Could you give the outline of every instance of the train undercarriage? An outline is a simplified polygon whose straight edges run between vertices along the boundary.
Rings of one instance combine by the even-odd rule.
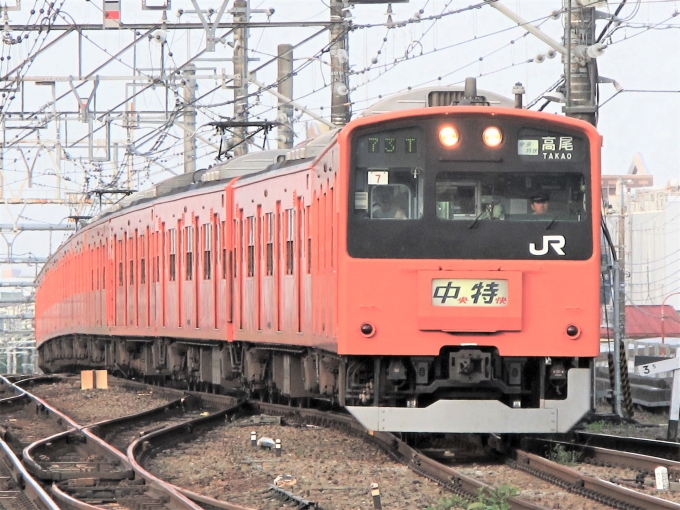
[[[557,431],[566,427],[557,425],[558,409],[576,408],[571,410],[569,420],[578,420],[577,414],[587,411],[588,398],[574,393],[589,392],[590,358],[502,357],[492,348],[445,347],[438,356],[389,357],[385,356],[343,356],[312,348],[238,342],[231,343],[163,338],[119,338],[76,335],[54,339],[40,347],[41,369],[48,373],[98,368],[155,384],[219,393],[235,390],[272,402],[303,403],[311,399],[323,399],[346,407],[370,428],[385,430],[403,429],[407,431],[421,427],[420,421],[429,419],[425,410],[440,410],[429,418],[450,423],[434,426],[441,431],[455,432],[467,426],[452,424],[451,416],[464,409],[466,413],[482,413],[490,417],[488,408],[492,406],[500,420],[514,422],[522,410],[535,412],[534,421],[540,417],[541,426]],[[388,418],[390,412],[398,414],[391,418],[393,426]],[[517,428],[511,423],[505,423],[506,428]],[[459,415],[458,420],[464,423],[465,417]]]

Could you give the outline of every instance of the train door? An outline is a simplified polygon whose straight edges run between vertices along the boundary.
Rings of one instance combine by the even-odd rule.
[[[124,270],[123,266],[124,254],[124,241],[116,236],[113,241],[115,245],[114,250],[116,255],[115,264],[116,275],[115,282],[115,299],[114,303],[115,317],[115,322],[117,327],[121,327],[125,325],[126,315],[126,304],[124,282]]]
[[[276,205],[275,226],[275,246],[276,260],[274,265],[275,277],[276,312],[275,316],[276,324],[276,331],[280,332],[282,330],[283,318],[283,288],[282,253],[283,249],[282,244],[282,238],[283,214],[281,210],[281,202],[277,201]]]
[[[218,215],[214,213],[211,228],[214,234],[213,237],[213,250],[212,254],[213,274],[212,287],[213,295],[212,299],[213,321],[214,319],[213,328],[216,330],[220,329],[224,315],[223,307],[225,303],[224,299],[220,299],[220,287],[222,284],[222,276],[220,260],[222,256],[222,244],[223,240],[222,229],[220,229],[220,220]]]
[[[200,231],[200,224],[199,219],[197,216],[194,221],[192,232],[195,250],[194,260],[195,268],[194,272],[193,299],[193,309],[194,313],[193,322],[195,328],[201,327],[202,323],[200,318],[200,314],[202,309],[201,304],[201,273],[203,269],[203,266],[201,258]]]
[[[97,308],[98,288],[96,276],[98,267],[97,264],[97,247],[94,241],[88,241],[88,260],[90,279],[88,303],[88,329],[94,328],[97,324]]]
[[[305,252],[303,286],[303,299],[304,303],[303,322],[303,330],[307,332],[312,331],[312,259],[312,221],[311,214],[312,208],[308,205],[305,209],[305,224],[304,228],[305,244]]]
[[[239,330],[243,330],[244,325],[243,298],[243,291],[245,282],[244,259],[244,227],[243,210],[240,209],[235,223],[234,234],[236,237],[235,241],[234,268],[234,277],[236,281],[236,287],[234,295],[235,312],[238,322],[237,326]]]
[[[263,237],[262,230],[262,206],[258,205],[256,209],[256,217],[255,221],[256,225],[256,231],[254,235],[255,245],[254,261],[255,267],[255,298],[256,328],[258,331],[262,331],[263,306],[263,300],[262,283],[263,285],[262,242]]]
[[[246,253],[246,278],[243,299],[242,298],[244,317],[244,328],[249,331],[253,331],[256,325],[256,312],[255,308],[257,304],[256,298],[255,279],[255,216],[248,216],[246,219],[245,231]]]
[[[183,317],[183,312],[184,308],[183,303],[183,299],[184,282],[185,276],[183,272],[186,264],[184,245],[185,233],[183,230],[183,220],[179,220],[177,228],[177,247],[178,253],[177,257],[176,278],[177,283],[176,288],[175,300],[176,306],[173,310],[176,319],[175,323],[179,328],[183,327],[184,322]]]
[[[153,273],[153,237],[148,225],[145,230],[146,251],[145,268],[145,279],[146,291],[145,295],[146,301],[145,311],[146,315],[146,323],[145,325],[148,329],[151,325],[151,292],[154,286]]]
[[[137,300],[136,289],[136,283],[135,279],[138,277],[136,267],[137,230],[134,230],[127,239],[128,244],[127,249],[127,262],[126,266],[127,272],[126,286],[127,308],[127,317],[126,326],[137,326],[138,322],[136,300]]]
[[[327,225],[326,222],[327,218],[326,211],[326,190],[322,188],[319,200],[319,214],[318,218],[319,226],[318,234],[319,244],[317,248],[318,252],[318,269],[316,277],[317,282],[316,287],[318,291],[316,294],[320,298],[316,304],[318,312],[317,321],[317,333],[323,336],[326,332],[326,308],[327,304],[326,297],[327,288],[326,267],[326,249],[328,241],[328,234],[326,230]]]
[[[116,290],[115,281],[116,264],[115,249],[116,244],[115,239],[107,235],[106,237],[104,254],[105,258],[102,277],[106,297],[105,302],[106,309],[103,315],[106,319],[106,326],[111,327],[115,326],[115,294]],[[107,234],[110,234],[110,225],[107,224]]]
[[[194,258],[195,250],[195,243],[194,224],[190,219],[187,224],[183,229],[183,241],[184,269],[182,277],[182,292],[180,295],[180,301],[182,308],[181,316],[182,320],[181,326],[190,326],[195,325],[194,311],[195,295],[195,283],[194,279],[195,273],[195,262]]]
[[[294,255],[295,259],[294,266],[295,290],[296,314],[296,332],[302,332],[302,311],[303,307],[302,290],[302,262],[304,211],[304,207],[300,196],[296,201],[294,245],[295,245]]]
[[[90,248],[92,283],[92,289],[90,303],[91,301],[91,308],[90,313],[91,319],[90,326],[95,329],[99,324],[99,300],[100,296],[99,285],[99,244],[93,241]]]
[[[267,212],[264,216],[263,234],[264,236],[264,257],[263,296],[263,312],[264,316],[263,321],[266,329],[271,330],[274,325],[274,311],[276,299],[274,288],[274,251],[275,221],[273,212]]]
[[[328,262],[328,292],[327,297],[328,301],[327,314],[327,325],[326,332],[329,337],[335,336],[335,315],[336,311],[335,304],[336,282],[335,259],[334,260],[335,246],[336,225],[335,218],[335,196],[333,183],[328,182],[328,189],[329,197],[327,201],[328,213],[328,219],[327,224],[330,228],[330,232],[328,242],[328,252],[327,256]]]
[[[149,286],[147,282],[147,257],[148,253],[147,246],[147,235],[145,233],[139,235],[138,239],[137,254],[138,275],[137,292],[137,327],[145,328],[148,327],[148,296],[147,294]]]

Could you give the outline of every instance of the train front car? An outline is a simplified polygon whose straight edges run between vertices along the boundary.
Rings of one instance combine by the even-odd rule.
[[[568,431],[590,408],[590,366],[599,349],[599,307],[600,135],[587,123],[559,116],[504,108],[460,106],[431,108],[378,115],[352,123],[339,134],[340,162],[347,188],[347,219],[340,233],[340,258],[338,351],[345,356],[344,401],[351,413],[369,430],[464,433],[544,433]]]

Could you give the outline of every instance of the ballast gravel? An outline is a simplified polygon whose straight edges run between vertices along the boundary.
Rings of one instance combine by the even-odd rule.
[[[159,407],[167,403],[167,399],[154,394],[153,389],[135,391],[116,386],[111,386],[107,389],[81,390],[78,382],[69,381],[45,385],[37,385],[26,390],[46,401],[53,407],[61,411],[81,425],[85,425],[114,418],[131,415]]]
[[[329,429],[272,425],[254,426],[236,423],[212,430],[193,441],[162,452],[148,462],[147,468],[162,479],[197,493],[248,507],[266,510],[291,508],[280,501],[267,498],[267,490],[278,476],[290,475],[296,483],[281,488],[316,503],[325,510],[374,509],[370,488],[373,482],[380,486],[382,507],[386,509],[417,509],[438,508],[437,503],[451,494],[435,483],[416,475],[406,467],[395,462],[378,448],[360,437],[350,436]],[[527,473],[502,465],[470,464],[453,468],[490,486],[513,486],[520,491],[519,497],[549,509],[578,510],[601,510],[609,507],[564,491]],[[255,430],[258,438],[282,439],[282,455],[277,459],[275,451],[251,446],[250,432]]]
[[[424,509],[436,504],[439,499],[447,495],[437,484],[414,474],[407,467],[394,462],[378,448],[358,437],[353,437],[329,429],[275,425],[241,426],[238,422],[212,430],[191,442],[160,453],[147,464],[148,468],[159,477],[176,485],[207,496],[252,508],[265,509],[292,508],[279,500],[267,498],[267,489],[279,475],[290,475],[296,483],[281,488],[316,503],[325,510],[338,509],[368,509],[374,507],[371,492],[371,482],[379,485],[383,507],[391,509]],[[282,439],[282,455],[277,459],[275,451],[251,446],[250,431],[255,429],[258,438]]]

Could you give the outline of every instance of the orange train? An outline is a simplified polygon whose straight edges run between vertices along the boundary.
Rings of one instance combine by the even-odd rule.
[[[416,90],[382,101],[340,130],[330,131],[293,149],[252,153],[205,171],[179,176],[129,197],[91,220],[58,249],[39,274],[36,301],[36,328],[41,368],[47,372],[98,367],[155,382],[213,391],[237,388],[270,400],[330,399],[344,406],[370,430],[465,433],[565,432],[590,409],[591,367],[599,346],[600,135],[587,123],[561,116],[512,108],[508,100],[494,94],[450,88]]]

